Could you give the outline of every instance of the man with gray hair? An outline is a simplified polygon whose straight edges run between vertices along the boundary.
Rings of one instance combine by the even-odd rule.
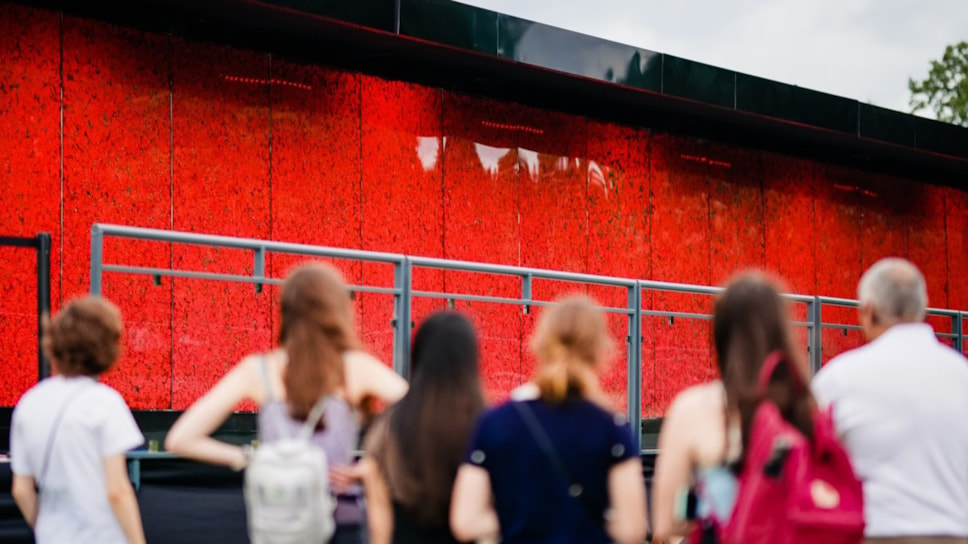
[[[901,544],[968,543],[968,361],[960,354],[938,341],[931,326],[924,322],[928,302],[925,280],[918,268],[904,259],[890,258],[879,261],[864,274],[858,286],[859,320],[869,344],[834,358],[813,378],[813,391],[820,402],[832,404],[836,428],[850,454],[855,469],[864,486],[867,542],[888,542]]]

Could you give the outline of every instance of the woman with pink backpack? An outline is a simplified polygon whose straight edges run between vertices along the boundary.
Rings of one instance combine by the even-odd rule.
[[[854,544],[863,541],[863,493],[846,454],[835,437],[829,411],[819,410],[809,388],[809,372],[800,349],[794,343],[788,305],[773,282],[758,273],[746,273],[734,278],[716,302],[713,321],[713,339],[721,379],[686,389],[675,398],[667,413],[659,436],[659,453],[653,487],[654,543],[685,535],[689,543],[757,544],[822,542],[832,544]]]

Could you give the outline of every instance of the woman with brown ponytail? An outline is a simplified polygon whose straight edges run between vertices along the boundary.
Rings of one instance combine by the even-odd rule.
[[[248,458],[246,449],[214,440],[210,436],[243,400],[253,400],[259,407],[259,438],[266,443],[280,438],[278,426],[266,423],[281,421],[290,427],[288,435],[294,435],[313,408],[322,398],[325,405],[324,419],[312,440],[326,452],[334,484],[345,481],[346,470],[352,463],[360,432],[360,408],[373,397],[392,404],[407,392],[407,383],[378,360],[360,349],[353,322],[349,293],[339,273],[327,265],[315,263],[300,266],[290,274],[282,288],[279,346],[275,351],[247,356],[181,416],[167,436],[166,449],[187,457],[240,470],[246,466]],[[364,516],[360,505],[361,492],[356,485],[339,495],[335,516],[337,527],[331,544],[359,544],[363,539]]]
[[[603,409],[603,395],[598,376],[605,367],[611,345],[604,316],[589,297],[579,296],[565,299],[542,314],[532,344],[538,366],[530,386],[519,390],[513,400],[486,413],[480,420],[455,482],[450,515],[451,527],[457,539],[469,541],[500,535],[502,544],[570,544],[641,543],[647,532],[645,489],[639,457],[625,418]]]
[[[660,450],[653,485],[653,518],[656,541],[668,541],[686,535],[701,538],[693,532],[697,526],[706,533],[715,532],[704,528],[728,522],[738,493],[738,476],[749,440],[753,416],[763,397],[759,392],[758,379],[761,369],[769,354],[780,350],[793,364],[789,367],[781,367],[773,376],[766,397],[776,404],[784,418],[808,437],[812,434],[815,402],[809,390],[796,384],[808,383],[807,365],[793,338],[788,306],[775,282],[760,273],[748,272],[734,278],[716,302],[713,319],[713,340],[721,379],[691,387],[678,394],[667,411],[660,433],[658,445]]]

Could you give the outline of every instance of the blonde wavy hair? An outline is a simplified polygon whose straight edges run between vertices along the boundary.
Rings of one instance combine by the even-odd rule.
[[[537,367],[533,380],[539,391],[540,398],[546,402],[559,403],[571,397],[588,397],[594,385],[591,381],[593,374],[588,372],[607,359],[614,346],[608,332],[606,319],[595,300],[585,295],[573,295],[560,300],[542,314],[531,340],[531,348],[537,359]]]

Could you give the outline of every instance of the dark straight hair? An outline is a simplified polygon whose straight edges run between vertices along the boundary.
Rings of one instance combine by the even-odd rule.
[[[440,312],[432,315],[422,324],[416,334],[411,357],[411,378],[409,391],[390,412],[388,422],[388,438],[383,469],[395,500],[422,525],[430,527],[447,527],[453,484],[475,424],[485,406],[478,368],[479,351],[476,331],[466,317],[456,312]]]
[[[776,282],[760,272],[748,272],[735,276],[715,304],[713,330],[718,366],[726,394],[727,409],[739,412],[741,426],[743,455],[732,465],[733,471],[740,472],[749,442],[752,420],[759,403],[765,400],[774,401],[784,418],[810,439],[812,434],[815,403],[809,389],[809,378],[805,359],[792,340],[792,328],[787,303],[783,298]],[[759,373],[767,356],[779,350],[791,364],[778,366],[765,393],[758,390]]]

